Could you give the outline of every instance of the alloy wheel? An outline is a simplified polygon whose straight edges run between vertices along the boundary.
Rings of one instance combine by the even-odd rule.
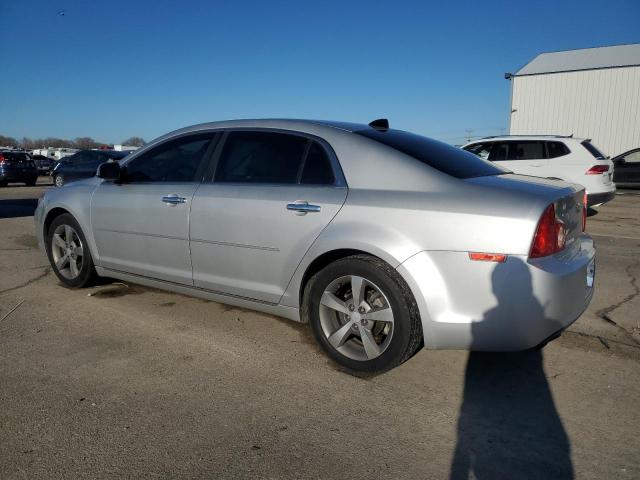
[[[79,276],[82,268],[84,258],[82,241],[74,228],[69,225],[61,224],[55,230],[52,236],[51,248],[53,259],[55,266],[61,275],[66,278],[72,280]]]
[[[320,301],[319,311],[320,323],[324,334],[330,345],[343,355],[354,360],[365,361],[374,359],[383,354],[389,346],[394,332],[394,315],[389,301],[381,289],[372,282],[360,276],[349,275],[341,277],[331,282],[324,291]]]

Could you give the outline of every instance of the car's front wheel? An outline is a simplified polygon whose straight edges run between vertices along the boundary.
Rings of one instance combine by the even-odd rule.
[[[410,358],[422,344],[422,330],[417,305],[407,285],[397,271],[380,259],[365,255],[355,255],[335,261],[317,273],[310,279],[304,294],[303,304],[304,314],[311,324],[315,338],[332,359],[351,370],[366,372],[380,372],[395,367]]]
[[[76,220],[69,214],[62,214],[55,218],[49,227],[47,234],[47,252],[49,260],[56,275],[64,285],[73,288],[78,288],[90,285],[97,276],[85,236]]]
[[[58,174],[54,176],[54,185],[57,187],[61,187],[64,185],[65,181],[63,175],[59,174]]]

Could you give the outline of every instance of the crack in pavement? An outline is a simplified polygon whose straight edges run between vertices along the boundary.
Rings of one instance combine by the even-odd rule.
[[[625,297],[620,301],[597,311],[596,316],[620,330],[632,341],[636,344],[640,346],[640,342],[634,337],[632,333],[625,328],[614,321],[609,315],[611,313],[620,307],[636,298],[640,293],[640,288],[637,284],[637,279],[631,270],[636,267],[640,266],[640,262],[634,262],[626,267],[625,271],[630,280],[630,284],[633,288],[633,292]]]
[[[0,295],[8,292],[23,288],[45,277],[51,272],[51,267],[46,267],[48,268],[45,268],[44,272],[37,276],[29,280],[22,284],[2,290],[0,290]]]

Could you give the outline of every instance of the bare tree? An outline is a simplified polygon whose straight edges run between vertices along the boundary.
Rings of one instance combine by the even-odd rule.
[[[142,146],[146,143],[144,139],[140,137],[134,136],[122,141],[122,145],[133,146],[140,147]]]
[[[74,140],[74,144],[75,148],[82,149],[89,149],[98,148],[101,144],[97,142],[91,137],[79,137]]]
[[[15,138],[7,136],[1,135],[0,136],[0,146],[17,146],[19,143]]]

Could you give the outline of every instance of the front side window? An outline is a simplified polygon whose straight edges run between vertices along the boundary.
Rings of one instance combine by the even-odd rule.
[[[640,163],[640,150],[636,150],[636,151],[630,153],[625,156],[624,159],[626,163]]]
[[[194,181],[212,138],[212,134],[199,134],[190,136],[167,142],[135,158],[126,164],[125,171],[125,177],[127,182],[189,182]]]
[[[465,150],[475,154],[484,160],[488,160],[491,152],[492,144],[490,141],[485,143],[476,144],[465,147]]]
[[[282,133],[242,131],[228,133],[216,170],[214,178],[214,182],[298,184],[298,178],[308,147],[309,140],[301,136]]]

